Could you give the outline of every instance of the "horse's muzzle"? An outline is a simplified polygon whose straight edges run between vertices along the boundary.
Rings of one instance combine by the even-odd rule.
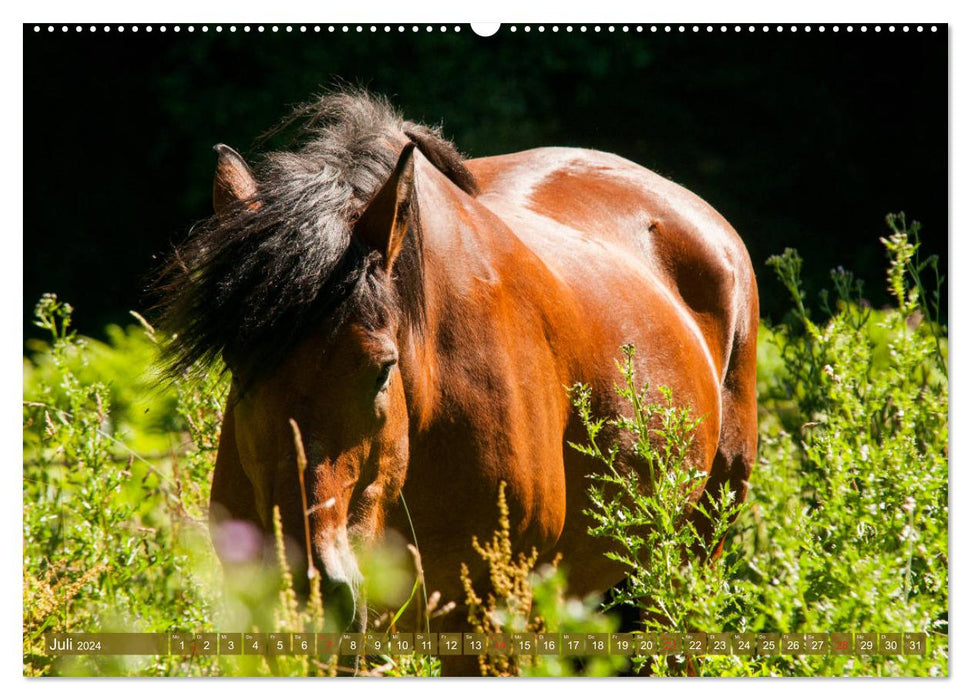
[[[321,590],[325,614],[325,623],[328,628],[332,626],[339,631],[344,631],[355,626],[357,616],[357,594],[354,587],[350,582],[329,580],[325,576],[321,582]]]
[[[361,611],[366,609],[362,603],[361,586],[361,575],[351,548],[344,541],[337,544],[315,548],[314,557],[314,564],[320,577],[320,587],[325,613],[325,626],[340,631],[345,631],[351,628],[355,629],[363,623]]]

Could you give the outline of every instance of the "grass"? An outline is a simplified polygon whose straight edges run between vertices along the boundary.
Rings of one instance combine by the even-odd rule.
[[[686,456],[698,420],[659,386],[661,400],[650,400],[649,377],[634,376],[634,348],[623,348],[619,364],[625,380],[619,391],[632,408],[623,416],[592,416],[584,387],[573,388],[573,403],[589,429],[586,441],[573,447],[604,463],[606,476],[590,480],[591,537],[603,537],[632,574],[614,600],[641,608],[646,630],[781,632],[928,632],[926,656],[821,656],[715,657],[632,660],[633,668],[659,675],[930,676],[948,674],[948,335],[938,313],[942,282],[934,259],[921,260],[918,227],[899,216],[889,218],[887,285],[896,301],[891,309],[870,309],[855,278],[845,270],[832,271],[832,288],[812,304],[801,286],[801,258],[790,249],[768,261],[793,303],[782,323],[759,330],[759,456],[744,505],[724,491],[719,508],[709,514],[728,535],[723,556],[712,566],[684,554],[698,544],[683,497],[699,475]],[[24,366],[23,443],[24,675],[332,675],[337,666],[329,659],[242,657],[51,657],[41,648],[45,631],[312,631],[324,623],[315,608],[296,602],[285,566],[273,571],[254,567],[225,578],[212,550],[206,523],[208,494],[228,378],[217,366],[197,377],[161,386],[151,369],[156,355],[154,331],[139,319],[128,328],[110,327],[105,343],[78,336],[70,327],[71,307],[47,295],[36,308],[36,321],[49,340],[32,344]],[[617,618],[596,599],[570,601],[564,594],[567,573],[554,566],[534,570],[535,555],[509,548],[507,514],[499,493],[496,536],[476,549],[492,573],[492,592],[466,591],[472,622],[483,631],[607,632],[617,630]],[[423,590],[418,550],[397,559],[374,560],[371,595],[406,600],[383,625],[413,614],[420,624],[453,604]],[[500,675],[613,675],[629,667],[622,657],[536,657],[513,660],[483,659],[482,672]],[[614,450],[595,439],[607,420],[627,432],[650,470],[639,475],[619,468]],[[368,658],[361,673],[400,676],[439,674],[438,661],[425,656]]]

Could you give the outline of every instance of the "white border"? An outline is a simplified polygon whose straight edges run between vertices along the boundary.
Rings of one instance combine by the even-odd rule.
[[[637,3],[623,0],[598,0],[581,6],[549,3],[528,5],[514,0],[493,0],[481,3],[414,3],[407,0],[357,3],[296,2],[281,0],[261,6],[238,3],[204,3],[176,0],[152,7],[133,3],[57,1],[17,6],[16,17],[5,17],[2,49],[5,93],[4,134],[19,136],[17,149],[8,148],[7,159],[16,161],[3,168],[5,206],[16,210],[6,244],[14,248],[0,258],[2,328],[21,328],[22,272],[22,180],[24,151],[22,121],[23,46],[20,23],[155,22],[235,22],[290,23],[327,18],[330,23],[457,23],[502,21],[506,23],[597,22],[601,24],[726,23],[950,23],[951,69],[951,123],[965,126],[952,132],[950,192],[967,193],[969,85],[967,26],[955,3],[941,1],[858,3],[835,0],[817,0],[803,4],[746,1],[722,2]],[[865,681],[818,680],[778,681],[740,680],[714,688],[711,681],[680,683],[650,679],[584,681],[567,689],[565,680],[480,682],[449,680],[368,683],[357,679],[323,687],[269,680],[231,679],[229,689],[200,680],[181,679],[174,685],[161,681],[99,680],[45,680],[17,686],[15,693],[63,700],[68,693],[133,694],[154,699],[201,688],[207,694],[228,692],[261,693],[402,693],[436,697],[489,697],[498,691],[495,682],[504,683],[502,692],[523,691],[532,695],[549,691],[591,693],[609,689],[611,693],[722,693],[731,687],[748,697],[754,695],[801,697],[832,692],[835,684],[855,683],[857,692],[866,692]],[[13,369],[20,361],[20,339],[8,331],[2,343],[2,447],[7,458],[3,510],[2,560],[6,563],[0,598],[3,603],[0,619],[0,664],[6,677],[22,678],[20,627],[21,575],[19,538],[13,533],[21,531],[21,509],[19,414],[13,395],[22,396],[22,387],[17,387]],[[966,436],[953,427],[967,425],[967,372],[962,365],[971,275],[956,274],[968,261],[967,235],[949,235],[950,332],[951,374],[951,464],[966,463]],[[872,690],[882,693],[952,695],[968,674],[953,659],[954,651],[962,652],[958,614],[962,611],[967,569],[963,548],[951,548],[954,558],[951,573],[951,681],[917,686],[918,681],[884,682]],[[967,196],[952,199],[950,232],[965,231],[967,220]],[[967,542],[967,518],[957,509],[951,509],[951,542]],[[951,469],[951,504],[962,502],[953,494],[965,492],[965,478],[961,469]]]

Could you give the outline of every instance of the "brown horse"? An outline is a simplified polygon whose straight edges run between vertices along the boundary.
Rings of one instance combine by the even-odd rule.
[[[621,345],[635,344],[638,375],[653,387],[670,386],[677,401],[704,418],[694,437],[693,462],[710,474],[695,500],[727,483],[743,499],[756,450],[755,366],[759,300],[748,252],[732,227],[697,195],[631,162],[607,153],[569,148],[548,148],[466,161],[434,130],[402,120],[385,102],[360,92],[325,96],[297,113],[306,126],[296,149],[268,154],[254,172],[236,152],[219,145],[212,218],[201,224],[175,256],[169,270],[166,320],[177,335],[169,348],[175,372],[221,354],[233,375],[212,487],[213,517],[248,521],[268,532],[274,504],[280,506],[285,532],[296,542],[304,542],[303,516],[290,418],[299,424],[308,450],[307,493],[313,559],[323,575],[328,601],[346,601],[348,624],[360,630],[366,623],[356,553],[389,527],[418,542],[429,590],[439,590],[445,600],[463,601],[459,569],[466,562],[478,590],[486,587],[484,566],[470,544],[496,529],[498,484],[506,482],[514,549],[536,548],[546,560],[561,552],[575,593],[606,590],[624,578],[623,568],[603,557],[604,543],[587,535],[587,475],[599,467],[566,445],[585,436],[564,387],[581,381],[591,387],[594,412],[609,416],[625,410],[614,390]],[[465,628],[464,611],[440,620],[445,632]],[[622,455],[631,468],[642,467],[634,454]]]

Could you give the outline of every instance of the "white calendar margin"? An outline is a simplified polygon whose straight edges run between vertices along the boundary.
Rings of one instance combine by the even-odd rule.
[[[246,23],[390,23],[466,25],[470,22],[528,24],[575,23],[625,24],[756,23],[949,23],[951,74],[951,125],[962,124],[964,128],[951,128],[951,194],[970,192],[971,126],[971,16],[956,3],[939,0],[864,2],[817,0],[801,4],[748,0],[663,3],[605,0],[587,3],[543,2],[528,4],[514,0],[491,0],[477,4],[462,2],[375,1],[362,3],[279,0],[266,4],[170,0],[163,4],[55,0],[50,2],[9,4],[3,9],[2,67],[6,92],[2,120],[8,143],[3,174],[4,206],[17,209],[4,238],[9,249],[0,258],[0,321],[6,329],[22,328],[23,142],[22,104],[23,56],[22,23]],[[684,694],[738,693],[748,700],[761,697],[800,700],[836,690],[858,693],[876,690],[888,698],[931,692],[935,697],[968,696],[966,654],[950,664],[951,679],[924,689],[917,680],[885,679],[878,688],[864,688],[864,680],[790,679],[775,682],[752,679],[727,680],[714,689],[715,680],[683,681],[663,679],[423,679],[391,680],[339,679],[318,680],[230,679],[215,682],[205,679],[55,679],[26,681],[21,676],[22,583],[20,559],[21,500],[20,463],[19,404],[22,395],[21,338],[8,332],[2,342],[0,437],[4,458],[2,557],[7,564],[0,586],[0,666],[3,680],[17,680],[15,695],[47,698],[139,696],[139,700],[171,699],[174,694],[232,693],[244,698],[269,697],[278,693],[353,693],[355,698],[383,695],[395,698],[494,700],[497,693],[542,697],[551,691],[569,697],[607,692],[643,696],[670,693]],[[971,211],[967,196],[957,196],[951,205],[949,235],[949,340],[952,356],[964,359],[971,298],[971,275],[955,273],[970,265]],[[969,425],[969,370],[958,360],[951,367],[951,464],[968,464],[966,434],[953,427]],[[958,591],[967,587],[968,555],[952,560],[950,628],[961,630],[964,595]],[[951,542],[967,542],[967,517],[951,508]],[[951,470],[949,487],[953,504],[955,492],[964,494],[968,477],[959,470]],[[960,650],[968,635],[952,636],[950,648]]]

